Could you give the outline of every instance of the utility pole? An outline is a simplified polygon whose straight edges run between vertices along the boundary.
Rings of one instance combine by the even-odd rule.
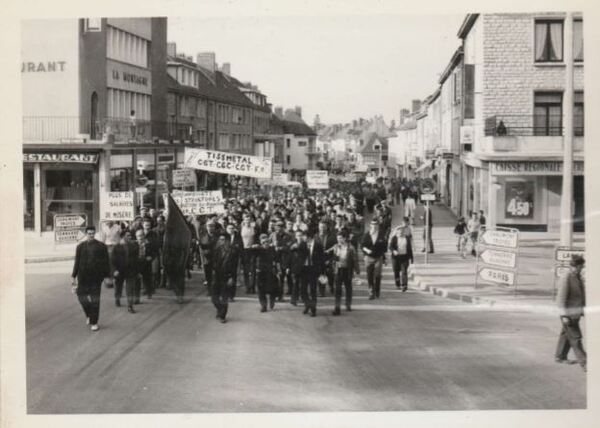
[[[572,12],[567,12],[565,20],[564,37],[565,86],[563,102],[563,171],[562,186],[561,209],[560,242],[561,246],[572,246],[573,231],[572,209],[573,205],[573,137],[574,133],[573,124],[573,29],[573,17]]]

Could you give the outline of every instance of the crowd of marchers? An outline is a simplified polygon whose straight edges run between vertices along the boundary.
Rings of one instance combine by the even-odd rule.
[[[419,198],[419,183],[407,180],[381,179],[374,183],[361,182],[355,183],[333,182],[329,190],[301,190],[289,191],[283,188],[246,189],[239,197],[226,200],[224,213],[205,216],[187,216],[186,221],[192,237],[190,246],[177,272],[168,269],[171,261],[163,250],[168,212],[142,207],[138,216],[131,222],[103,222],[99,230],[88,226],[87,239],[78,245],[72,274],[73,288],[94,331],[98,328],[101,284],[114,289],[115,306],[120,307],[124,292],[128,312],[135,313],[143,298],[151,299],[158,288],[173,289],[178,303],[184,303],[185,281],[196,268],[202,271],[206,290],[217,310],[217,319],[225,323],[230,302],[235,301],[238,288],[243,287],[248,295],[258,295],[261,313],[274,308],[276,303],[286,301],[295,306],[302,304],[306,315],[317,316],[317,299],[329,294],[335,297],[334,316],[341,313],[343,294],[346,311],[351,311],[353,286],[360,271],[359,257],[363,257],[370,299],[380,298],[382,266],[388,262],[392,263],[397,288],[406,291],[408,283],[407,268],[413,260],[413,226],[415,222],[416,202]],[[403,202],[404,216],[401,224],[393,226],[391,205]]]

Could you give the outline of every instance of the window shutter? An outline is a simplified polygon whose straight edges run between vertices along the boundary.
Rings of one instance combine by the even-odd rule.
[[[470,119],[474,118],[474,101],[475,73],[475,69],[473,64],[464,64],[464,119]]]

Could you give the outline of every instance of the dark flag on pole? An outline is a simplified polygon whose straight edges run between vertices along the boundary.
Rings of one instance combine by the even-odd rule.
[[[183,274],[185,270],[192,239],[192,234],[183,214],[169,193],[168,198],[168,215],[166,223],[163,248],[163,264],[167,273]]]

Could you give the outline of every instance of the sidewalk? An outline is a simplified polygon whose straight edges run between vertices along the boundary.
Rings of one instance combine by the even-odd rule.
[[[428,255],[428,264],[424,265],[424,253],[419,252],[422,248],[422,227],[415,228],[415,264],[410,267],[409,274],[412,281],[412,287],[444,297],[465,302],[507,308],[523,309],[541,312],[553,312],[555,308],[554,297],[554,248],[560,241],[551,234],[521,233],[517,265],[516,287],[479,282],[475,288],[476,258],[468,254],[464,260],[457,251],[456,237],[453,233],[454,226],[434,226],[433,233],[435,253]],[[450,212],[446,207],[436,204],[433,208],[433,218],[446,218]],[[575,243],[584,246],[583,234],[576,234]]]
[[[42,237],[29,234],[25,234],[25,264],[34,263],[49,262],[69,260],[73,260],[75,255],[76,244],[55,244],[53,235],[49,234]]]

